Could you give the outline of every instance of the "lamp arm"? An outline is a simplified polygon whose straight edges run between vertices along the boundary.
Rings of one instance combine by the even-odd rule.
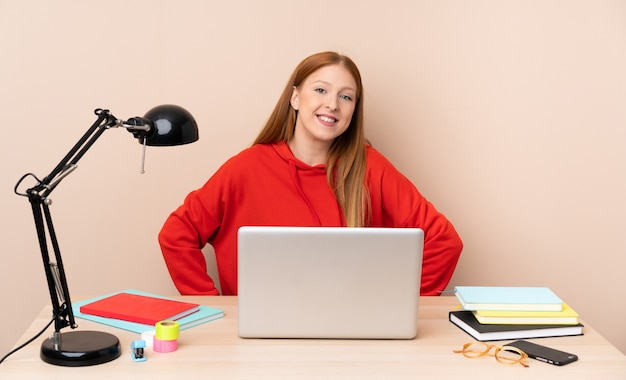
[[[98,109],[94,111],[98,117],[94,123],[49,174],[34,187],[26,191],[28,194],[35,193],[41,197],[46,198],[64,177],[75,168],[77,163],[84,155],[87,151],[104,132],[104,131],[120,122],[107,110]]]
[[[58,332],[63,328],[69,326],[73,328],[77,327],[72,309],[70,296],[62,260],[48,205],[44,202],[40,202],[33,198],[29,198],[31,203],[41,253],[53,311],[53,317],[55,321],[55,331]],[[46,230],[49,232],[49,238],[54,254],[55,262],[50,259],[50,255],[48,247],[48,237]]]
[[[122,125],[121,121],[117,120],[108,110],[97,109],[95,112],[98,117],[94,123],[50,173],[43,180],[39,180],[35,186],[27,190],[25,194],[18,193],[17,188],[26,175],[17,183],[15,193],[27,196],[30,201],[41,253],[53,310],[53,316],[55,320],[55,332],[57,333],[63,328],[69,326],[73,329],[77,327],[74,316],[64,268],[59,246],[53,224],[49,207],[52,202],[48,197],[60,182],[64,178],[77,167],[77,163],[102,134],[109,128]],[[49,249],[51,245],[55,260],[51,260]]]

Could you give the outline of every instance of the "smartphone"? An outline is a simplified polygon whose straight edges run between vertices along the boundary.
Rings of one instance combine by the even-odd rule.
[[[518,348],[526,353],[530,358],[554,365],[561,366],[571,363],[579,359],[577,355],[561,351],[548,347],[522,340],[519,340],[514,342],[506,344],[506,346],[512,346]]]

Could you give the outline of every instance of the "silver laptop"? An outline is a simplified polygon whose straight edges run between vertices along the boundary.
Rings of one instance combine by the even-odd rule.
[[[416,335],[424,232],[420,229],[389,228],[295,227],[245,227],[240,228],[238,236],[238,331],[241,338],[322,338],[355,339],[413,339]]]

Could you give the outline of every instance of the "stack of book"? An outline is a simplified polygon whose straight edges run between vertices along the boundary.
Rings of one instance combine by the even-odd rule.
[[[495,287],[473,286],[456,286],[454,292],[460,302],[462,310],[450,311],[449,316],[450,321],[479,341],[486,341],[579,335],[583,334],[583,326],[579,320],[579,315],[547,287]]]
[[[77,317],[109,325],[130,331],[141,333],[154,329],[157,322],[165,320],[174,320],[179,322],[180,331],[224,316],[224,311],[220,309],[188,302],[171,299],[132,289],[126,290],[107,295],[73,303],[73,313]]]

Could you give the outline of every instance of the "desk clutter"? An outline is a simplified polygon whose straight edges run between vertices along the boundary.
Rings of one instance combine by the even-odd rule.
[[[132,289],[122,291],[73,303],[74,316],[141,334],[141,338],[133,341],[130,347],[132,360],[136,362],[147,361],[146,350],[150,348],[153,352],[164,353],[177,351],[180,331],[223,317],[225,313],[222,309],[171,299]]]
[[[487,341],[549,337],[583,335],[583,326],[580,322],[578,313],[562,300],[549,288],[541,287],[499,287],[477,286],[456,286],[454,292],[461,305],[461,310],[449,311],[449,320],[454,324],[479,341]]]
[[[151,346],[154,352],[165,353],[176,351],[178,348],[179,324],[175,321],[160,321],[155,324],[155,330],[147,331],[141,334],[141,339],[135,340],[131,343],[131,357],[134,362],[142,362],[147,360],[145,349]]]

